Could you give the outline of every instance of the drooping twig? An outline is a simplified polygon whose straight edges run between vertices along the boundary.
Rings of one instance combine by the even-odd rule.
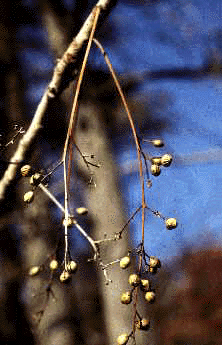
[[[9,161],[19,163],[23,161],[27,150],[39,131],[42,127],[42,120],[48,108],[53,101],[68,85],[71,80],[75,79],[78,70],[79,64],[78,60],[84,46],[84,44],[89,38],[94,20],[95,8],[94,8],[88,17],[77,35],[73,40],[61,59],[58,62],[54,70],[53,77],[38,106],[30,126],[20,141],[16,150],[16,151]],[[10,164],[5,172],[3,177],[0,182],[0,200],[4,199],[5,191],[7,187],[15,177],[17,168],[17,164]],[[96,7],[99,7],[104,14],[108,14],[111,8],[115,4],[116,0],[98,0]],[[73,76],[73,71],[75,72]]]

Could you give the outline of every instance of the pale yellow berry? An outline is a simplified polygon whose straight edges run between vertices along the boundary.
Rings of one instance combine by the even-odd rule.
[[[134,287],[139,285],[140,283],[140,277],[136,274],[132,274],[129,276],[129,280],[128,281],[131,286],[135,286]]]
[[[29,203],[31,203],[33,201],[34,197],[34,192],[32,191],[27,192],[25,193],[23,198],[24,200],[24,202]]]
[[[117,344],[120,345],[126,345],[129,339],[129,338],[128,334],[124,333],[125,334],[120,334],[122,335],[118,336],[117,340]]]
[[[151,160],[152,165],[161,165],[161,161],[162,157],[152,157]]]
[[[36,173],[30,177],[30,184],[34,186],[37,186],[41,180],[42,179],[42,175],[40,173]]]
[[[145,297],[146,301],[150,302],[148,303],[153,303],[155,300],[155,293],[152,291],[148,291],[147,293],[146,291]]]
[[[169,218],[165,220],[166,228],[170,230],[173,229],[175,229],[177,227],[177,223],[176,218]]]
[[[150,142],[156,147],[160,147],[164,146],[164,144],[163,140],[159,139],[155,139]]]
[[[141,289],[144,291],[148,291],[150,288],[150,283],[148,279],[141,279]]]
[[[73,224],[73,220],[70,216],[67,220],[65,218],[63,221],[63,225],[64,227],[67,223],[67,227],[71,227]]]
[[[84,207],[80,207],[76,209],[77,214],[82,215],[86,215],[88,213],[88,209]]]
[[[71,274],[67,271],[64,270],[60,276],[60,282],[64,283],[68,283],[69,282],[71,278]]]
[[[124,292],[121,296],[121,303],[124,304],[130,304],[132,300],[132,293],[128,291],[126,292]]]
[[[21,167],[20,171],[22,176],[28,176],[30,174],[31,170],[31,166],[29,165],[25,165]]]
[[[170,165],[172,162],[173,157],[169,154],[166,154],[162,156],[161,160],[161,164],[166,167]]]
[[[160,165],[152,164],[150,168],[151,174],[154,176],[159,176],[161,172],[161,170],[159,166]]]
[[[148,319],[142,319],[136,322],[136,327],[141,330],[145,330],[145,331],[149,329],[150,327],[150,320]]]
[[[130,257],[128,256],[123,257],[120,261],[120,268],[124,269],[128,267],[130,264]]]
[[[149,263],[150,267],[155,268],[160,268],[161,266],[160,260],[156,257],[152,256],[151,255]]]
[[[53,259],[52,261],[51,259],[50,266],[50,270],[53,270],[51,271],[57,270],[59,265],[57,260]]]
[[[76,262],[72,260],[73,261],[71,261],[67,264],[67,268],[68,272],[73,273],[77,270],[77,263]]]
[[[30,268],[28,273],[30,277],[31,276],[34,276],[38,274],[40,272],[41,268],[40,266],[34,266]]]

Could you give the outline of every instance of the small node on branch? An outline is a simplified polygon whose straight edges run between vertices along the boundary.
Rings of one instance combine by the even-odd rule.
[[[147,331],[150,327],[150,320],[148,319],[142,319],[138,321],[136,321],[136,327],[141,330]]]
[[[173,159],[172,155],[168,154],[166,154],[162,156],[161,160],[161,164],[166,167],[170,166],[171,162],[172,164],[172,159]]]
[[[150,168],[151,174],[154,176],[159,176],[161,172],[160,166],[155,164],[152,164]]]
[[[141,290],[146,292],[149,291],[150,287],[150,281],[147,279],[141,279]]]
[[[132,293],[129,291],[125,292],[121,295],[121,303],[124,304],[130,304],[132,301]]]
[[[153,291],[149,291],[147,292],[146,292],[145,296],[145,300],[150,303],[154,303],[155,299],[155,293]]]
[[[22,166],[20,170],[21,174],[21,175],[25,177],[25,176],[29,176],[31,172],[32,169],[30,165],[25,165],[23,166]]]
[[[88,209],[84,207],[80,207],[76,209],[77,214],[80,215],[86,215],[88,213]]]
[[[120,261],[120,268],[124,269],[128,267],[129,267],[129,266],[131,262],[130,257],[128,256],[123,257]]]
[[[166,228],[170,230],[175,229],[177,226],[177,222],[176,218],[169,218],[165,220]]]
[[[39,266],[34,266],[30,268],[28,274],[30,276],[34,276],[38,274],[41,270],[41,267]]]
[[[59,278],[61,283],[68,283],[71,279],[71,275],[68,271],[64,270],[60,276],[60,278]]]
[[[155,139],[151,141],[152,145],[156,147],[163,147],[164,145],[164,143],[162,139]]]
[[[24,202],[29,203],[31,203],[33,201],[34,197],[34,192],[32,191],[27,192],[25,193],[23,198],[24,200]]]
[[[128,281],[131,286],[135,287],[139,285],[140,283],[140,277],[136,274],[131,274],[129,277]]]
[[[120,345],[126,345],[129,339],[129,338],[128,334],[124,333],[125,334],[120,334],[122,335],[118,336],[117,340],[117,344]]]
[[[57,260],[53,259],[54,260],[51,260],[50,264],[49,267],[50,265],[50,270],[54,271],[57,270],[59,265]]]

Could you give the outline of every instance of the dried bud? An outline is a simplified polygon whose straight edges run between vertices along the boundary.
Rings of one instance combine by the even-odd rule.
[[[29,203],[31,203],[33,201],[34,197],[34,192],[32,191],[27,192],[25,193],[23,198],[24,200],[24,202]]]
[[[150,288],[150,283],[148,279],[141,279],[141,283],[140,281],[141,285],[141,290],[146,291],[148,291]]]
[[[60,276],[60,282],[64,283],[68,283],[71,279],[71,276],[69,272],[64,270]]]
[[[34,266],[30,268],[28,273],[30,277],[31,276],[34,276],[38,274],[40,272],[41,268],[40,266]]]
[[[155,300],[155,293],[152,291],[148,291],[147,293],[146,291],[145,297],[146,301],[150,302],[148,303],[153,303]]]
[[[173,229],[175,229],[177,227],[177,223],[176,218],[169,218],[165,220],[166,228],[170,230]]]
[[[128,267],[130,264],[130,257],[128,256],[123,257],[120,261],[120,268],[124,269]]]
[[[150,327],[150,320],[148,319],[142,319],[136,322],[136,327],[141,330],[145,330],[145,331],[149,329]]]
[[[162,156],[161,160],[161,164],[166,167],[170,166],[171,162],[172,164],[172,159],[173,159],[171,155],[170,154],[166,154]]]
[[[152,157],[151,160],[152,165],[161,165],[161,161],[162,157]]]
[[[29,176],[29,175],[31,171],[31,166],[29,165],[25,165],[23,166],[22,166],[20,171],[22,176]]]
[[[73,273],[77,270],[77,263],[76,262],[72,260],[73,261],[71,261],[67,264],[67,268],[68,272]]]
[[[164,145],[164,144],[163,140],[159,139],[155,139],[150,142],[154,145],[152,146],[159,147],[163,147]]]
[[[124,293],[123,293],[121,297],[121,303],[124,304],[130,304],[132,300],[132,293],[128,291]]]
[[[76,209],[77,214],[82,215],[86,215],[88,213],[88,209],[84,207],[81,207]]]
[[[150,168],[151,172],[152,175],[155,176],[159,176],[161,172],[161,170],[159,166],[160,165],[152,164]]]
[[[129,339],[129,337],[125,332],[123,335],[122,333],[119,337],[118,335],[117,342],[117,344],[120,345],[126,345]]]
[[[150,267],[155,268],[159,268],[161,267],[161,263],[159,259],[157,257],[151,256],[150,259],[149,263]]]
[[[53,259],[52,261],[51,259],[50,266],[50,270],[53,270],[51,271],[57,270],[59,265],[57,260]]]
[[[42,175],[40,173],[37,173],[33,174],[30,178],[30,184],[34,186],[37,186],[40,182],[42,178]]]
[[[139,285],[140,283],[140,277],[136,274],[132,274],[129,276],[129,280],[128,281],[130,285],[135,287]]]
[[[73,224],[73,220],[70,216],[67,220],[65,218],[63,221],[63,225],[64,227],[67,223],[67,227],[71,227]]]

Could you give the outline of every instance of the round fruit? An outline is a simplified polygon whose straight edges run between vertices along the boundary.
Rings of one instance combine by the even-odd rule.
[[[136,322],[136,327],[141,330],[148,330],[150,327],[150,320],[146,319],[142,319]]]
[[[84,207],[79,207],[81,208],[77,208],[76,211],[79,215],[86,215],[88,213],[88,209]]]
[[[161,160],[161,164],[166,167],[167,167],[172,163],[172,159],[173,159],[171,155],[170,154],[166,154],[162,156]]]
[[[120,345],[126,345],[128,341],[129,337],[126,333],[122,334],[117,338],[117,344]]]
[[[160,268],[161,266],[160,260],[156,257],[152,256],[151,255],[149,263],[150,267],[155,268]]]
[[[34,197],[34,192],[32,191],[28,191],[30,192],[25,193],[23,198],[24,200],[24,202],[29,203],[31,203],[33,201]]]
[[[30,268],[28,274],[30,275],[28,276],[33,276],[37,275],[40,271],[41,267],[39,266],[34,266]]]
[[[165,222],[167,229],[168,229],[170,230],[175,228],[177,227],[177,223],[176,218],[168,218],[168,220],[167,218]]]
[[[123,257],[120,261],[120,268],[124,269],[128,267],[130,264],[130,257],[128,256]]]
[[[61,275],[60,276],[60,282],[64,283],[68,283],[70,281],[71,277],[70,273],[67,271],[63,271]]]
[[[20,171],[22,176],[28,176],[30,174],[31,170],[31,166],[29,165],[25,165],[21,167]]]
[[[58,261],[54,259],[52,261],[51,259],[50,266],[50,270],[54,271],[54,270],[58,269]]]
[[[163,140],[159,139],[155,139],[151,141],[154,146],[156,147],[160,147],[164,146],[164,144]]]
[[[67,268],[68,272],[74,273],[77,269],[77,263],[76,262],[72,260],[73,261],[71,261],[67,264]]]
[[[123,293],[121,297],[121,303],[124,304],[130,304],[132,300],[132,296],[131,292],[127,291],[128,292]]]
[[[141,289],[144,291],[148,291],[150,288],[150,283],[148,279],[141,279]]]
[[[140,277],[136,274],[132,274],[129,276],[129,280],[128,281],[130,285],[135,287],[139,285],[140,283]]]
[[[152,291],[148,291],[147,293],[146,291],[145,297],[146,301],[150,302],[148,303],[153,303],[155,300],[155,293]]]
[[[159,176],[161,172],[161,170],[159,166],[160,165],[152,164],[150,168],[151,172],[152,175],[155,176]]]

